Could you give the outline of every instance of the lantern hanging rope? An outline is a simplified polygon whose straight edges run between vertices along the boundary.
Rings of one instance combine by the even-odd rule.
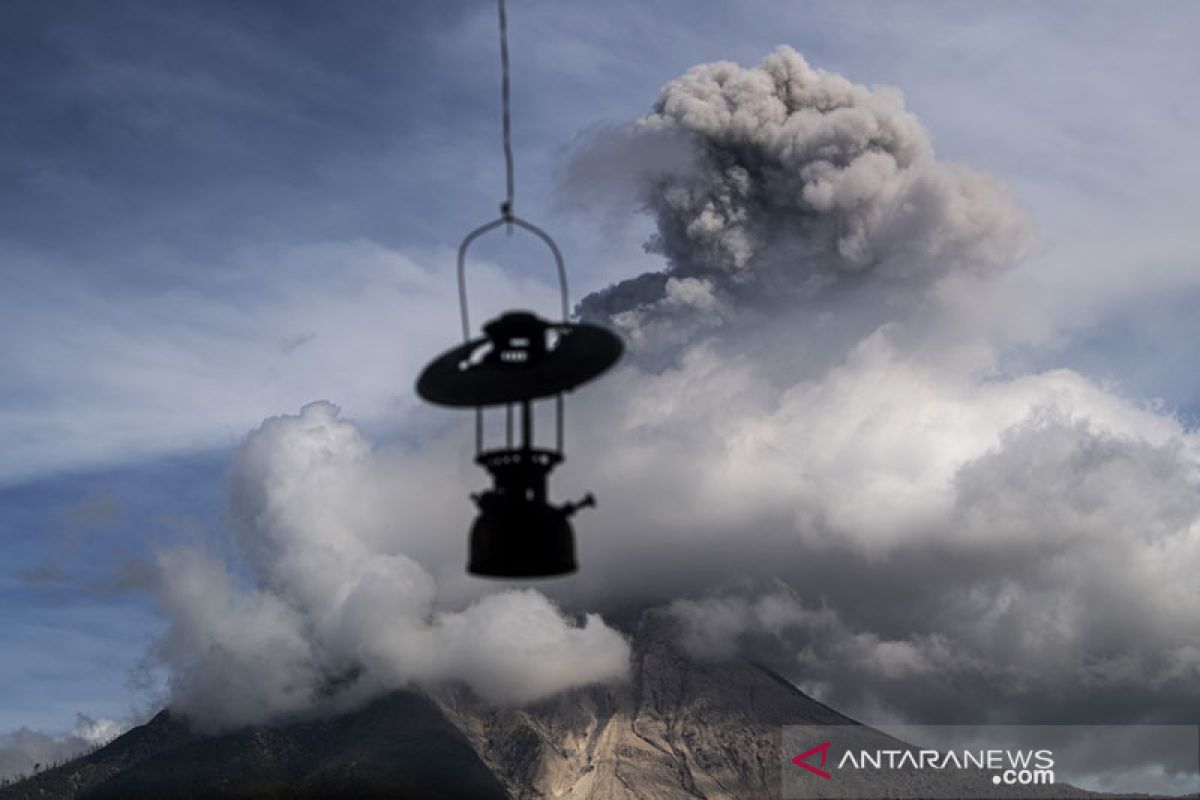
[[[598,325],[569,321],[569,295],[564,258],[553,238],[540,228],[514,214],[514,171],[511,138],[509,62],[505,0],[498,0],[502,81],[502,123],[507,192],[499,217],[468,232],[458,249],[457,272],[463,343],[438,356],[423,369],[415,389],[428,402],[453,407],[474,407],[476,419],[476,462],[491,474],[494,487],[472,497],[481,511],[471,531],[468,564],[470,573],[492,577],[546,577],[575,571],[574,534],[568,519],[581,507],[595,504],[590,493],[582,501],[553,506],[547,500],[548,474],[564,460],[564,393],[599,376],[619,360],[624,345],[614,333]],[[542,241],[553,254],[560,290],[561,322],[551,323],[528,311],[509,311],[483,325],[483,337],[471,338],[465,261],[470,247],[479,237],[501,226],[524,229]],[[554,398],[556,415],[556,449],[550,450],[535,446],[533,402]],[[504,448],[484,450],[484,408],[489,406],[506,406],[506,435]],[[521,406],[521,439],[519,446],[513,440],[513,405]]]

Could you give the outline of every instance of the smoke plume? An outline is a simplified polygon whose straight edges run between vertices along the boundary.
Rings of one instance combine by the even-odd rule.
[[[608,315],[637,342],[650,335],[646,328],[683,313],[717,323],[735,304],[790,305],[840,287],[876,282],[901,290],[956,273],[988,274],[1011,266],[1029,243],[1025,222],[997,180],[961,166],[935,160],[928,135],[893,88],[855,85],[839,75],[812,68],[793,49],[781,47],[753,69],[726,62],[696,66],[664,88],[652,112],[630,129],[605,132],[576,158],[573,175],[577,190],[587,193],[596,174],[625,172],[638,201],[654,218],[657,232],[646,248],[665,257],[669,269],[660,276],[643,276],[587,298],[581,306],[584,315]],[[662,153],[672,141],[682,153],[650,162],[638,153]]]
[[[555,499],[595,490],[600,508],[578,516],[580,574],[530,590],[504,591],[462,575],[462,543],[471,513],[463,494],[485,480],[469,466],[470,435],[465,427],[374,448],[327,403],[267,421],[243,445],[233,471],[232,525],[247,571],[238,574],[196,551],[164,552],[160,598],[171,628],[161,647],[177,705],[217,726],[302,711],[326,696],[363,696],[390,686],[461,679],[494,702],[523,702],[583,683],[621,678],[628,652],[624,638],[599,619],[632,620],[646,607],[666,605],[683,621],[685,643],[703,658],[752,652],[819,697],[860,718],[925,722],[1181,720],[1199,700],[1200,439],[1171,415],[1066,368],[1028,373],[1009,355],[1014,344],[1033,348],[1053,324],[1029,313],[1029,300],[997,277],[1018,263],[1032,236],[997,180],[935,158],[928,136],[893,89],[860,87],[781,48],[752,69],[721,63],[699,66],[665,87],[652,113],[626,129],[606,132],[577,155],[571,179],[626,172],[605,186],[630,188],[657,228],[647,247],[664,257],[664,271],[631,278],[581,301],[581,314],[609,321],[627,335],[633,358],[570,401],[567,463],[555,476]]]
[[[673,141],[691,153],[687,169],[637,167],[627,180],[658,229],[646,246],[665,257],[666,269],[626,281],[582,301],[581,312],[622,328],[642,358],[583,402],[608,412],[583,449],[603,452],[599,496],[619,498],[620,508],[606,511],[590,565],[621,586],[615,594],[668,605],[685,623],[685,640],[698,655],[767,652],[799,684],[843,709],[878,719],[1043,721],[1176,719],[1197,701],[1199,599],[1188,578],[1200,564],[1200,440],[1171,415],[1123,397],[1067,368],[1030,374],[1006,368],[1006,346],[1036,343],[1044,325],[1023,310],[1029,299],[998,288],[995,276],[1016,265],[1032,237],[997,180],[935,159],[928,137],[894,90],[859,86],[808,66],[797,53],[782,47],[753,69],[722,63],[698,66],[665,87],[652,113],[625,131],[610,131],[578,156],[574,180],[598,171],[612,154]],[[653,582],[646,564],[667,564],[674,580]]]

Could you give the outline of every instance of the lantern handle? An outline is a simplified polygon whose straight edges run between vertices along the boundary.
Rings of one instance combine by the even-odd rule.
[[[563,256],[553,239],[540,228],[512,214],[509,206],[502,208],[502,216],[473,230],[465,237],[458,250],[457,271],[461,319],[464,342],[470,341],[470,330],[465,270],[466,254],[471,244],[482,235],[502,225],[517,226],[533,234],[546,244],[553,254],[559,280],[561,305],[562,322],[567,323],[569,304],[567,279]]]

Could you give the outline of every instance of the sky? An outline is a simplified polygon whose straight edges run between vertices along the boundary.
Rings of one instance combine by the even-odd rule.
[[[429,523],[412,541],[381,545],[411,579],[413,620],[450,613],[427,631],[432,663],[395,670],[408,644],[401,638],[366,654],[383,684],[436,674],[472,680],[462,631],[517,610],[545,623],[547,643],[583,641],[610,657],[614,641],[602,619],[587,629],[562,622],[539,594],[491,594],[459,575],[457,534],[470,518],[464,490],[475,485],[457,419],[418,403],[411,386],[420,366],[459,335],[452,257],[463,234],[494,216],[503,194],[495,8],[488,2],[210,2],[5,3],[0,16],[0,271],[0,642],[0,733],[25,727],[58,739],[96,731],[79,719],[128,721],[199,688],[170,682],[193,658],[187,634],[212,635],[183,592],[163,591],[164,573],[180,587],[216,587],[273,633],[295,609],[324,610],[329,598],[289,561],[289,537],[325,543],[331,529],[305,526],[322,508],[353,509],[370,497],[388,509],[388,479],[411,504],[432,494],[450,510],[399,509]],[[931,559],[960,557],[963,573],[984,568],[933,534],[912,534],[932,549],[893,547],[912,527],[972,538],[1005,535],[985,563],[1004,563],[1041,519],[1002,530],[977,521],[1047,488],[1049,507],[1081,487],[1089,509],[1133,486],[1110,516],[1079,514],[1055,527],[1120,538],[1156,519],[1185,545],[1167,553],[1186,566],[1195,551],[1190,500],[1200,388],[1196,373],[1200,245],[1193,233],[1200,169],[1197,147],[1200,12],[1193,3],[560,3],[510,2],[517,213],[551,231],[566,254],[573,300],[650,271],[709,280],[675,244],[643,245],[669,218],[643,191],[646,173],[694,154],[621,140],[671,82],[696,65],[727,60],[751,69],[781,45],[857,85],[896,87],[931,159],[988,176],[982,193],[1022,221],[988,283],[867,283],[866,294],[797,296],[797,329],[731,283],[702,309],[694,292],[675,306],[640,297],[608,320],[642,343],[614,384],[631,397],[618,420],[581,392],[572,438],[604,456],[577,460],[593,471],[564,474],[564,493],[596,483],[618,498],[605,525],[648,530],[686,576],[646,602],[672,602],[683,619],[727,620],[729,640],[798,630],[775,644],[834,665],[867,649],[883,674],[918,675],[967,622],[906,640],[877,604],[851,598],[802,568],[781,577],[741,564],[747,582],[784,580],[788,588],[742,590],[718,569],[735,532],[818,518],[821,536],[748,535],[760,560],[799,546],[867,582],[891,558],[899,589],[918,585]],[[471,286],[475,320],[512,305],[553,309],[549,260],[528,242],[498,236],[480,243]],[[852,457],[796,419],[833,431],[872,386],[897,393],[928,429],[929,463],[905,454],[926,445],[882,410],[864,411],[859,443],[889,458]],[[594,550],[592,571],[544,593],[567,610],[616,614],[622,558],[616,545]],[[310,473],[295,454],[313,429],[328,437],[348,488],[302,516]],[[676,528],[696,533],[696,519],[636,502],[639,475],[680,475],[659,490],[726,526],[703,534],[695,555],[679,549]],[[806,493],[765,480],[784,508],[740,482],[748,461],[779,476],[807,457],[815,464]],[[1077,397],[1057,428],[1021,428],[1033,397]],[[887,709],[830,684],[826,696],[886,715],[938,714],[915,699]],[[1143,652],[1200,638],[1200,621],[1181,612]],[[853,516],[864,495],[837,497],[841,482],[866,486],[867,501],[892,503],[886,524]],[[937,520],[912,486],[926,479],[957,494]],[[1098,638],[1127,633],[1173,605],[1162,598]],[[1085,462],[1077,480],[1055,484],[1067,464],[1109,446],[1122,457]],[[364,617],[296,647],[333,651]],[[820,694],[823,668],[791,657],[801,686]],[[266,715],[295,702],[250,684]],[[348,537],[337,554],[351,574],[363,544]],[[686,493],[726,482],[711,507]],[[1165,579],[1170,567],[1146,561],[1138,578]],[[712,426],[730,437],[714,450],[700,439]],[[1130,556],[1112,537],[1090,552]],[[382,522],[369,520],[364,540],[383,542]],[[669,132],[692,125],[659,108]],[[775,459],[763,438],[795,446]],[[527,686],[481,688],[524,698]],[[818,595],[834,613],[813,622]],[[701,455],[713,474],[686,469]],[[939,165],[929,180],[958,181]]]

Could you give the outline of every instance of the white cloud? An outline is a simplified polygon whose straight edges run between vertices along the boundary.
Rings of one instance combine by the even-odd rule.
[[[156,653],[171,672],[172,706],[208,729],[254,723],[393,688],[461,679],[491,703],[527,702],[574,686],[622,679],[628,667],[628,643],[594,614],[578,623],[561,612],[544,595],[532,590],[490,593],[458,611],[436,607],[435,578],[413,559],[397,551],[420,514],[405,515],[403,501],[383,501],[400,487],[355,426],[339,418],[335,406],[314,402],[295,416],[269,418],[242,446],[233,469],[232,523],[255,585],[242,589],[221,563],[191,550],[168,550],[160,556],[159,602],[170,628]],[[434,497],[418,484],[407,487],[417,502],[429,503]],[[439,525],[438,538],[451,535]]]
[[[125,731],[128,725],[109,719],[96,719],[78,712],[75,725],[70,732],[62,736],[52,736],[25,728],[21,728],[0,737],[0,779],[28,775],[84,753],[90,748],[105,744]]]

